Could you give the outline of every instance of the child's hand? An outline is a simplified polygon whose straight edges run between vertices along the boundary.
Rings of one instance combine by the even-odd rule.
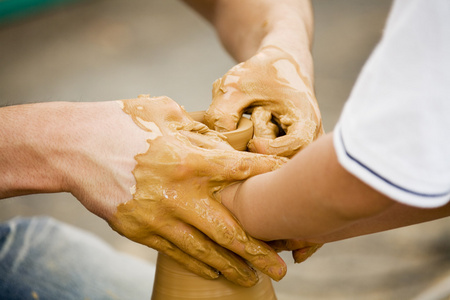
[[[277,252],[286,251],[292,251],[293,258],[295,263],[300,263],[305,261],[311,256],[319,249],[324,245],[322,244],[311,243],[299,240],[280,240],[276,241],[272,241],[267,243]]]
[[[292,253],[295,263],[300,263],[306,260],[318,250],[323,244],[312,243],[303,241],[301,240],[288,239],[284,240],[266,241],[274,250],[278,252],[285,251],[292,251]],[[240,212],[240,201],[245,201],[245,199],[240,198],[239,194],[240,188],[243,183],[237,183],[225,188],[220,194],[221,201],[237,218],[245,227],[246,222],[245,218],[251,217],[247,215],[243,216]],[[253,211],[257,210],[256,206]]]

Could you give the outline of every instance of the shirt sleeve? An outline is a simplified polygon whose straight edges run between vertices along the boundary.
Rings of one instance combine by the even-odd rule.
[[[442,206],[450,201],[450,1],[444,0],[429,1],[423,0],[400,0],[394,2],[382,39],[364,67],[345,106],[339,121],[334,131],[334,145],[340,164],[348,171],[373,188],[393,199],[408,205],[426,208]]]

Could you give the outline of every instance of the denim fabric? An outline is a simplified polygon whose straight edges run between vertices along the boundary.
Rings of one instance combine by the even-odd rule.
[[[41,300],[54,299],[62,300],[130,299],[134,300],[143,299],[149,300],[151,296],[154,276],[155,266],[136,258],[116,251],[107,244],[91,234],[49,218],[41,217],[33,218],[16,218],[4,223],[0,223],[0,299],[7,300],[16,300],[37,299]]]

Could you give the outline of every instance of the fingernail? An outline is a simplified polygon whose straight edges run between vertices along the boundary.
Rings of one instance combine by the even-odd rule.
[[[287,269],[286,265],[281,267],[272,267],[268,269],[269,275],[272,279],[276,281],[279,281],[286,275]]]

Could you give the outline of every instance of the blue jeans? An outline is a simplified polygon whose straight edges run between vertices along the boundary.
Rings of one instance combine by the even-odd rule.
[[[37,217],[35,218],[16,218],[4,223],[0,223],[0,299],[7,300],[16,300],[37,299],[41,300],[54,299],[62,300],[128,299],[136,300],[141,299],[149,300],[151,296],[155,269],[154,265],[128,255],[116,251],[107,244],[89,233],[49,218]]]

